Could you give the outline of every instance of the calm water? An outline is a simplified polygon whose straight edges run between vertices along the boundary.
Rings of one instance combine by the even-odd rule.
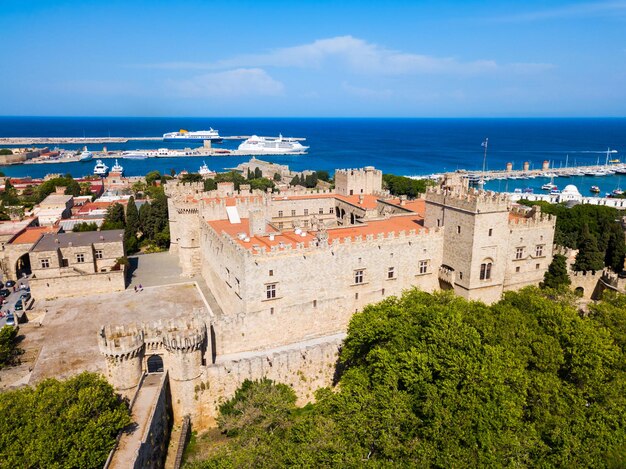
[[[489,137],[488,169],[503,169],[508,161],[513,162],[515,168],[521,168],[523,161],[529,161],[532,168],[540,167],[542,160],[549,160],[555,166],[592,164],[604,161],[607,148],[617,149],[619,153],[613,156],[626,161],[626,119],[357,119],[263,118],[73,118],[43,117],[0,117],[0,136],[64,136],[90,137],[107,136],[139,137],[156,136],[183,128],[194,130],[217,128],[222,135],[257,135],[306,137],[306,144],[311,146],[308,155],[292,156],[263,156],[265,160],[288,165],[296,170],[348,168],[372,165],[386,172],[404,175],[415,175],[460,169],[477,170],[481,168],[483,156],[481,144],[485,137]],[[141,175],[155,169],[165,173],[182,170],[197,171],[204,159],[211,169],[218,171],[234,167],[249,157],[205,157],[121,161],[127,175]],[[50,172],[69,172],[77,177],[92,173],[94,162],[35,165],[23,165],[0,167],[6,175],[41,177]],[[621,185],[621,178],[613,176],[604,178],[575,178],[554,180],[560,187],[573,182],[585,194],[593,183],[599,185],[604,193]],[[540,186],[546,181],[539,178],[532,180],[500,181],[492,181],[487,188],[498,190]],[[156,142],[129,142],[125,144],[107,144],[109,150],[165,147],[184,148],[184,144]],[[225,148],[236,148],[240,141],[229,141],[221,145]],[[100,145],[88,149],[100,150]],[[77,148],[66,144],[64,148]]]

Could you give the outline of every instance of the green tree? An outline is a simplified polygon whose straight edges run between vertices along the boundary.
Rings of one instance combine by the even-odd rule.
[[[329,182],[330,180],[329,172],[325,170],[317,170],[316,173],[318,179],[324,181]]]
[[[79,196],[81,193],[81,188],[78,182],[74,180],[70,174],[60,177],[50,179],[42,183],[37,190],[36,203],[43,201],[46,197],[54,192],[57,187],[65,187],[64,194],[68,195]]]
[[[159,171],[155,170],[150,172],[146,174],[145,179],[146,185],[150,186],[154,185],[156,181],[161,179],[161,175]]]
[[[82,223],[77,223],[73,228],[72,232],[82,232],[97,231],[98,229],[98,225],[94,222],[80,222]]]
[[[181,181],[184,185],[184,183],[189,183],[202,182],[203,180],[202,176],[200,174],[196,173],[187,173],[182,176]]]
[[[391,174],[383,174],[383,185],[389,190],[391,194],[396,196],[405,195],[411,198],[415,198],[420,194],[425,192],[427,187],[433,183],[431,181],[424,179],[413,179],[402,176],[398,176]]]
[[[209,191],[216,190],[217,188],[217,184],[215,180],[211,178],[208,178],[204,180],[204,191]]]
[[[9,326],[0,327],[0,369],[6,366],[14,365],[19,362],[19,357],[23,352],[17,345],[18,329],[17,327]]]
[[[590,233],[588,226],[585,224],[583,227],[580,240],[578,244],[579,252],[576,257],[576,260],[573,266],[574,270],[581,271],[598,271],[603,269],[604,265],[604,255],[599,249],[596,237]]]
[[[301,181],[299,175],[296,174],[292,179],[290,183],[290,185],[296,187],[294,186],[301,185]]]
[[[247,172],[246,179],[249,180],[253,179],[253,172],[252,174],[251,170],[250,167],[247,168]]]
[[[107,214],[101,227],[101,230],[125,229],[125,220],[124,207],[118,203],[114,203],[113,205],[109,206],[107,210]]]
[[[353,316],[341,352],[338,387],[316,391],[316,403],[295,409],[287,391],[271,383],[245,383],[231,400],[220,408],[219,424],[227,436],[227,444],[213,449],[209,460],[193,467],[602,467],[623,465],[626,440],[626,371],[624,367],[626,336],[626,298],[612,298],[593,306],[591,315],[582,318],[566,292],[528,288],[518,292],[507,292],[501,301],[491,306],[464,300],[447,291],[430,294],[414,290],[369,306]]]
[[[11,149],[3,148],[4,149],[0,149],[0,155],[12,155],[13,153]]]
[[[18,196],[17,191],[11,182],[9,178],[6,178],[4,185],[4,190],[0,198],[3,206],[13,206],[20,205],[20,201]]]
[[[36,388],[29,387],[0,393],[0,467],[5,468],[30,467],[45,468],[62,467],[101,468],[115,442],[116,434],[130,423],[129,411],[125,403],[116,396],[112,387],[100,376],[89,373],[83,373],[65,381],[49,379],[38,384]]]
[[[282,178],[280,174],[278,173],[274,173],[273,180],[276,182],[280,182]]]
[[[569,277],[565,256],[556,253],[547,271],[545,272],[542,287],[548,288],[559,289],[570,285],[571,281]]]
[[[616,272],[621,272],[624,268],[624,261],[626,253],[626,247],[625,243],[624,232],[618,223],[611,223],[607,228],[607,244],[604,261],[605,265],[609,267]]]
[[[140,230],[140,221],[139,212],[136,206],[134,197],[130,196],[126,210],[126,219],[125,236],[124,234],[126,250],[129,253],[135,253],[138,249],[138,234]]]
[[[259,167],[256,167],[254,171],[254,179],[259,179],[263,177],[262,174],[262,172]]]

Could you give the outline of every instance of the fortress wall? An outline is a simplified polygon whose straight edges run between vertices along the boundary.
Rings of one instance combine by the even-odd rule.
[[[438,271],[442,256],[442,231],[409,235],[402,231],[392,238],[376,238],[371,236],[364,240],[343,240],[326,247],[292,249],[255,255],[242,264],[246,274],[240,279],[242,283],[240,309],[228,309],[233,305],[220,303],[226,315],[215,319],[216,345],[218,355],[265,348],[335,333],[346,329],[352,314],[367,305],[393,295],[400,295],[403,290],[417,286],[426,291],[433,291],[438,288]],[[225,293],[218,291],[230,288],[222,281],[221,285],[210,285],[222,299]],[[276,289],[276,298],[268,299],[266,293],[267,286],[274,284]],[[363,284],[355,284],[355,270],[364,270]],[[419,260],[428,261],[427,273],[419,274]],[[211,258],[207,264],[207,269],[214,272],[215,258]],[[394,267],[394,278],[388,279],[388,267]]]
[[[599,290],[599,282],[605,271],[589,271],[585,272],[575,271],[570,271],[569,275],[571,282],[570,288],[574,290],[578,288],[583,288],[583,298],[588,299],[595,299],[600,292],[601,288]]]
[[[87,292],[92,295],[125,290],[125,274],[124,270],[101,273],[78,274],[72,271],[73,275],[68,275],[55,278],[31,278],[30,281],[31,290],[33,297],[42,299],[78,296],[84,295]]]
[[[242,248],[238,248],[228,237],[220,233],[216,233],[209,225],[202,224],[202,255],[201,274],[223,311],[230,315],[237,315],[243,312],[243,290],[246,285],[244,281],[245,271],[245,265],[252,255]]]
[[[297,405],[303,405],[314,400],[314,393],[317,389],[332,385],[338,355],[344,335],[336,335],[321,339],[315,342],[296,344],[280,349],[268,350],[239,357],[235,356],[220,358],[217,364],[208,366],[202,378],[195,381],[191,395],[195,404],[194,409],[191,415],[194,427],[199,431],[214,425],[219,411],[219,404],[230,398],[246,379],[255,380],[265,378],[292,386],[298,397]],[[173,400],[177,399],[177,395],[173,393]]]

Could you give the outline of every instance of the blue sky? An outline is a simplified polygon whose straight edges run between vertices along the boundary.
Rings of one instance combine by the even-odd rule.
[[[0,115],[205,116],[407,116],[425,117],[626,116],[626,1],[572,2],[527,0],[523,2],[453,1],[244,1],[215,2],[203,1],[30,1],[0,0]]]

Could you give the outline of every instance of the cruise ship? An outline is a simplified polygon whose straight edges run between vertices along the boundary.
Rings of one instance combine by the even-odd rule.
[[[163,134],[163,141],[191,141],[200,142],[208,140],[212,142],[221,143],[222,139],[219,134],[217,130],[210,128],[210,130],[198,131],[189,131],[181,128],[178,132],[171,132]]]
[[[165,148],[161,148],[154,150],[138,150],[126,151],[122,153],[121,157],[125,159],[143,159],[155,157],[162,158],[174,157],[191,156],[196,156],[199,154],[198,151],[187,148],[183,150],[177,150]]]
[[[250,153],[269,154],[304,154],[309,147],[307,146],[303,146],[298,140],[291,138],[285,138],[281,135],[278,137],[261,137],[254,135],[239,145],[238,150],[242,152]]]

